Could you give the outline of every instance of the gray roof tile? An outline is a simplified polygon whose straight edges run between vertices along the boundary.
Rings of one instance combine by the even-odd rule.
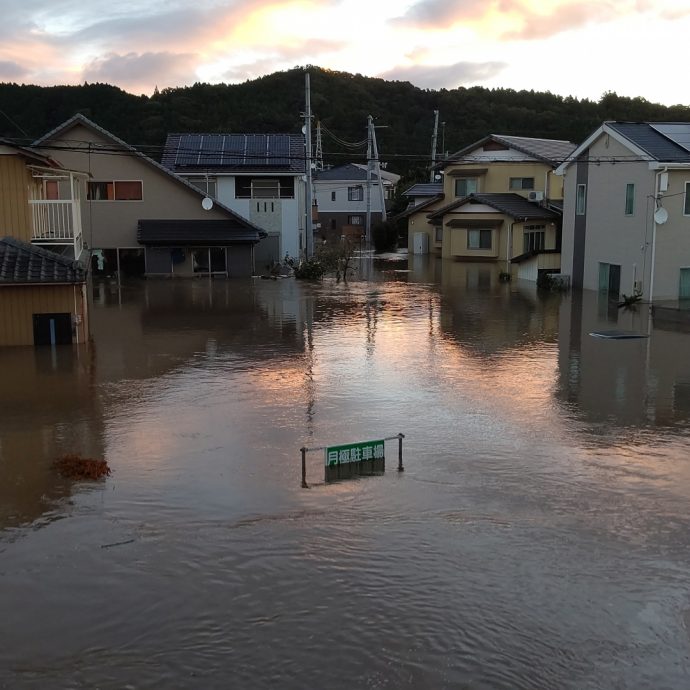
[[[437,210],[428,216],[433,220],[438,220],[448,213],[467,203],[475,202],[490,206],[498,212],[503,213],[517,219],[534,219],[555,220],[559,218],[559,214],[554,211],[529,201],[520,195],[512,193],[475,193],[455,201]]]
[[[638,147],[646,152],[653,158],[659,161],[676,162],[690,162],[690,152],[678,145],[655,129],[651,125],[660,123],[606,122],[606,125],[626,138]]]
[[[78,283],[84,282],[86,277],[85,267],[79,262],[61,256],[53,252],[19,240],[12,237],[5,237],[0,240],[0,285],[21,284],[45,284]]]
[[[434,196],[443,193],[443,183],[417,183],[405,191],[402,195],[409,196]]]

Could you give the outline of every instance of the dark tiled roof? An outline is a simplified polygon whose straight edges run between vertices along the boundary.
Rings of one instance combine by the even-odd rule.
[[[415,205],[410,206],[392,218],[393,220],[402,219],[414,214],[431,206],[435,203],[443,199],[443,195],[439,194]]]
[[[12,237],[5,237],[0,240],[0,285],[21,284],[47,284],[80,283],[85,281],[86,273],[84,266],[79,262],[61,256],[53,252],[16,239]]]
[[[537,219],[554,220],[559,218],[559,214],[540,205],[529,201],[520,195],[512,193],[475,193],[455,201],[437,210],[428,216],[432,220],[438,219],[447,213],[469,203],[476,203],[485,204],[496,209],[498,213],[503,213],[517,219]]]
[[[675,162],[690,162],[690,152],[678,145],[655,129],[653,125],[663,123],[606,122],[605,124],[623,136],[635,145],[646,152],[653,158],[660,161]]]
[[[367,173],[366,168],[361,168],[352,164],[346,164],[319,171],[314,174],[314,180],[318,182],[321,181],[341,180],[352,181],[366,181],[367,177]],[[372,173],[372,180],[376,180],[377,176]]]
[[[264,231],[260,232],[230,219],[226,220],[155,220],[139,220],[138,225],[137,240],[144,245],[173,246],[225,246],[235,244],[255,243],[267,235]]]
[[[443,183],[419,183],[412,186],[402,194],[406,196],[435,196],[443,193]]]
[[[305,143],[301,134],[245,134],[223,133],[173,133],[168,135],[161,161],[165,167],[178,173],[196,171],[233,172],[282,172],[288,174],[305,173]]]

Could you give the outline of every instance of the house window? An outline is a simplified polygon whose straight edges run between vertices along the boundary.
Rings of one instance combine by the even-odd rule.
[[[576,192],[576,215],[585,215],[586,207],[586,184],[578,184]]]
[[[252,198],[294,198],[294,177],[267,178],[235,177],[235,198],[243,198],[247,199]]]
[[[143,198],[143,185],[141,181],[92,181],[88,183],[88,199],[94,201],[114,200],[119,201],[141,201]]]
[[[684,210],[684,215],[690,215],[690,182],[685,182]]]
[[[455,179],[455,197],[465,197],[478,192],[478,178],[471,178],[466,178]]]
[[[469,229],[467,237],[468,238],[467,245],[468,249],[477,249],[481,250],[486,249],[491,249],[492,245],[492,229]]]
[[[435,228],[435,242],[438,243],[442,243],[443,237],[443,228],[444,227],[440,226]]]
[[[331,230],[336,230],[336,220],[335,218],[331,218],[330,221],[330,226]]]
[[[348,224],[351,225],[362,225],[362,216],[360,215],[351,215],[349,216],[348,217]]]
[[[690,300],[690,268],[680,268],[679,299],[684,300]]]
[[[509,181],[509,190],[534,190],[534,177],[511,177]]]
[[[348,187],[348,201],[362,201],[364,197],[363,188],[360,184],[359,186]]]
[[[523,252],[526,253],[532,251],[544,250],[545,246],[545,225],[525,225],[523,233]]]
[[[634,207],[635,185],[631,183],[626,184],[625,203],[625,215],[630,216],[634,214]]]
[[[45,184],[45,200],[59,200],[59,184],[57,180],[46,180],[44,184]]]
[[[331,201],[336,201],[336,191],[332,191],[331,194]]]
[[[208,196],[216,198],[217,194],[217,182],[216,178],[197,177],[193,178],[189,178],[188,181],[193,185],[202,191]]]

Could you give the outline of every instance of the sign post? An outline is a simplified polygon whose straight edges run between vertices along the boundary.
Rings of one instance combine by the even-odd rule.
[[[385,443],[383,439],[361,442],[337,446],[326,447],[324,451],[325,465],[325,478],[326,482],[362,474],[371,474],[385,471]]]

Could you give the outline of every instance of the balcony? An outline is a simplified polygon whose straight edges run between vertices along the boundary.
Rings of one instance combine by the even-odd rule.
[[[47,248],[55,249],[72,246],[75,259],[79,259],[83,249],[79,179],[84,174],[36,167],[32,167],[33,185],[29,202],[32,218],[32,242]]]

